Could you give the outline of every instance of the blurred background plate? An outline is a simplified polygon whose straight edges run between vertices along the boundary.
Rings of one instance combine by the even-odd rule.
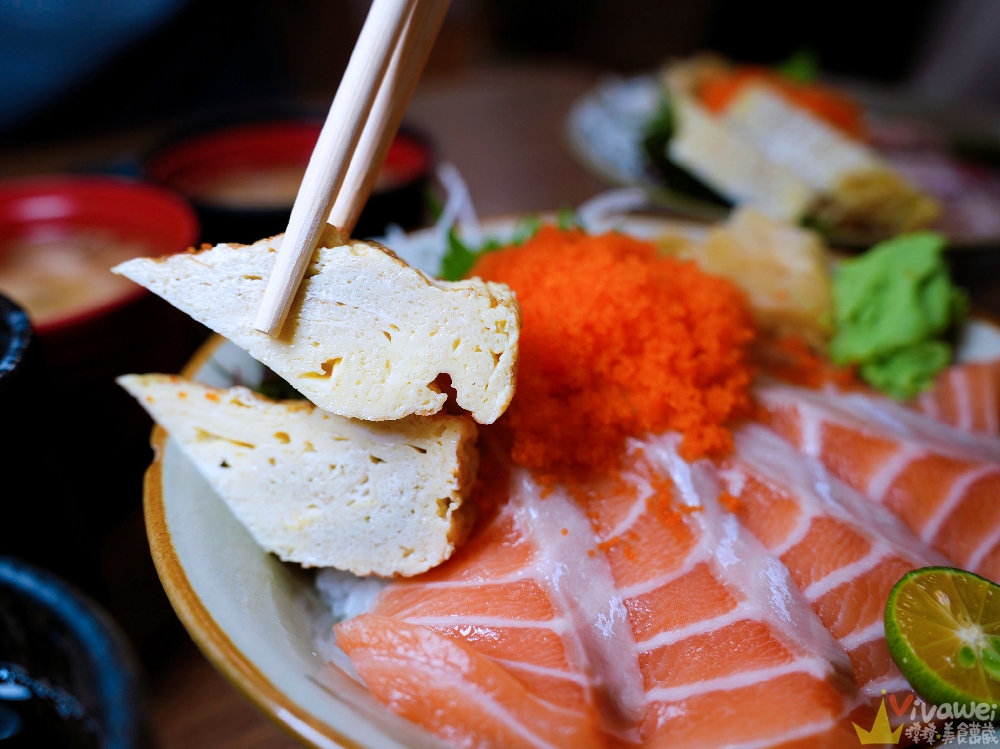
[[[650,74],[627,79],[606,79],[578,99],[570,109],[566,122],[566,136],[571,152],[589,170],[612,186],[640,187],[648,191],[651,203],[682,216],[705,221],[722,220],[728,215],[729,209],[667,188],[661,183],[643,151],[642,143],[646,126],[656,110],[661,98],[661,87],[655,75]]]
[[[859,101],[867,112],[871,144],[889,164],[912,184],[936,197],[943,205],[944,213],[934,228],[949,237],[949,249],[975,252],[1000,250],[1000,122],[971,110],[930,104],[911,95],[845,82],[841,87]],[[661,100],[661,85],[654,74],[625,78],[606,79],[578,99],[568,113],[565,128],[569,149],[583,165],[610,185],[640,187],[648,191],[651,204],[681,216],[708,221],[725,218],[729,208],[665,187],[644,152],[643,143],[646,127]],[[863,249],[873,243],[863,236],[835,235],[827,238],[839,247]]]

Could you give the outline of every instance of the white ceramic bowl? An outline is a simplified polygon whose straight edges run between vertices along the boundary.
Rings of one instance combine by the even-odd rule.
[[[152,435],[156,456],[145,481],[145,514],[152,555],[166,592],[184,625],[210,661],[259,708],[298,740],[318,748],[342,747],[372,749],[442,747],[441,741],[395,715],[373,698],[364,687],[327,662],[319,653],[318,641],[328,634],[333,620],[314,589],[312,573],[282,562],[260,549],[163,429],[157,427]],[[264,368],[237,345],[215,336],[195,355],[183,372],[186,377],[216,386],[258,385]],[[990,323],[974,322],[959,352],[963,360],[1000,358],[1000,329]],[[686,228],[676,223],[646,219],[624,219],[616,223],[622,231],[645,237]],[[487,223],[488,233],[501,235],[513,228],[513,218]]]

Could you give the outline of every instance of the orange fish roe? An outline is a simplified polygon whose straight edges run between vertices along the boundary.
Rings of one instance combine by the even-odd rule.
[[[620,547],[623,555],[627,561],[635,561],[637,557],[631,544],[617,535],[607,541],[598,543],[597,548],[606,554],[611,552],[616,547]]]
[[[646,501],[647,508],[663,527],[672,532],[678,540],[682,539],[684,522],[682,514],[674,508],[672,495],[668,492],[652,494]]]
[[[742,293],[729,281],[704,273],[695,264],[660,256],[652,244],[615,233],[592,237],[581,231],[544,227],[524,245],[482,255],[471,274],[508,284],[516,292],[523,314],[517,392],[504,420],[513,433],[512,460],[546,475],[567,478],[617,466],[627,437],[678,429],[684,436],[681,452],[689,460],[708,455],[721,455],[731,449],[732,437],[726,422],[750,414],[748,347],[754,335],[752,319]]]
[[[731,513],[738,513],[741,507],[741,503],[738,498],[726,491],[720,493],[718,498],[719,502],[725,509]]]

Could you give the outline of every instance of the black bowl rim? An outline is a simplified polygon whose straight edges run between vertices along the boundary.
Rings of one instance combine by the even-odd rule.
[[[0,295],[0,325],[9,332],[9,340],[5,351],[0,352],[0,387],[2,387],[9,375],[15,371],[24,359],[33,337],[33,332],[28,315],[21,307],[5,296]]]
[[[44,606],[64,622],[88,653],[96,680],[97,698],[102,707],[103,749],[134,749],[141,745],[144,728],[144,701],[136,662],[117,627],[108,615],[93,602],[52,573],[12,557],[0,556],[0,584],[27,596]]]

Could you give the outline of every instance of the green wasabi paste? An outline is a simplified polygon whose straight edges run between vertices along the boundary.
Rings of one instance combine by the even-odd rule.
[[[871,385],[895,398],[907,399],[930,387],[936,374],[950,363],[952,356],[951,346],[942,338],[964,314],[967,304],[965,295],[952,284],[942,253],[946,243],[944,236],[928,231],[922,231],[899,236],[876,245],[862,256],[842,262],[834,276],[833,295],[837,331],[830,345],[831,358],[839,365],[858,364],[861,376]]]

